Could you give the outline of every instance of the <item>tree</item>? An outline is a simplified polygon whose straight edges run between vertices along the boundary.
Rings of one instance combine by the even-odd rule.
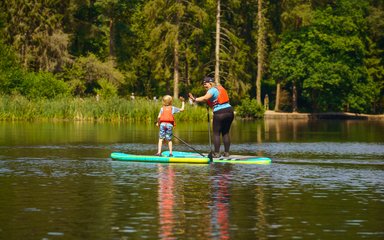
[[[147,59],[150,63],[148,71],[152,75],[147,77],[154,78],[157,82],[160,88],[166,88],[166,92],[170,94],[171,90],[169,87],[172,75],[173,77],[173,96],[178,98],[182,66],[186,65],[187,57],[181,59],[181,55],[185,57],[190,48],[190,42],[194,40],[197,41],[203,32],[201,27],[206,16],[199,6],[192,1],[183,1],[177,0],[171,1],[157,0],[153,0],[145,3],[141,9],[134,16],[135,22],[134,31],[140,40],[144,42],[138,54],[142,56],[141,59]]]
[[[368,9],[367,24],[368,28],[367,35],[368,33],[367,42],[367,56],[364,61],[367,68],[369,77],[373,80],[375,85],[373,109],[371,110],[375,113],[379,112],[383,112],[384,106],[384,60],[383,62],[384,56],[384,3],[379,4],[378,0],[376,4],[374,0],[373,3]]]
[[[310,0],[284,0],[278,7],[278,11],[280,14],[279,18],[280,22],[276,24],[278,33],[282,30],[283,34],[292,32],[293,31],[299,31],[301,27],[305,27],[311,24],[312,16],[312,9]],[[297,93],[298,95],[296,83],[298,82],[293,79],[291,82],[292,94],[292,111],[297,112],[298,110],[298,98]],[[284,82],[284,79],[276,78],[276,97],[274,110],[279,112],[280,108],[280,103],[281,83]]]
[[[258,31],[257,52],[257,69],[256,90],[256,99],[259,104],[261,104],[261,81],[263,74],[263,70],[265,59],[265,53],[266,49],[265,36],[266,29],[265,28],[265,20],[264,13],[263,0],[258,0]]]
[[[99,12],[98,19],[100,22],[104,23],[101,28],[101,31],[103,31],[107,37],[107,40],[108,44],[107,44],[109,51],[108,50],[109,56],[110,57],[115,57],[115,45],[114,36],[115,20],[117,15],[117,11],[119,8],[119,0],[96,0],[95,3],[95,7],[98,11]]]
[[[358,2],[339,1],[335,7],[326,7],[322,9],[315,10],[312,23],[293,32],[286,32],[281,43],[273,54],[271,68],[275,79],[283,79],[285,85],[297,86],[303,100],[310,103],[315,111],[342,111],[347,105],[352,111],[359,112],[366,111],[372,101],[373,83],[369,77],[364,62],[365,47],[361,30],[365,28],[362,4]]]
[[[70,62],[70,56],[67,49],[69,41],[69,36],[63,32],[61,25],[62,16],[58,11],[61,6],[61,1],[57,0],[42,2],[27,2],[19,0],[1,1],[0,9],[4,9],[5,19],[5,24],[4,33],[6,43],[13,46],[20,58],[23,65],[36,71],[48,71],[52,72],[59,71],[65,63]]]
[[[96,0],[94,4],[95,13],[99,31],[102,32],[105,37],[105,43],[103,44],[106,48],[108,50],[103,52],[108,53],[107,57],[112,58],[116,58],[117,53],[120,51],[117,37],[120,33],[120,31],[124,31],[128,26],[122,27],[123,24],[130,24],[126,19],[130,17],[135,6],[141,1],[137,0],[135,1],[113,0]]]
[[[221,4],[220,0],[217,0],[217,4],[216,21],[216,25],[215,44],[215,77],[214,77],[216,84],[219,84],[220,82],[220,43],[221,35],[220,37],[221,29],[220,19],[221,17]]]
[[[104,89],[108,89],[117,88],[123,83],[123,76],[121,72],[117,70],[114,66],[114,61],[110,59],[104,62],[99,60],[94,54],[89,54],[88,56],[84,57],[77,58],[75,62],[70,66],[64,69],[63,73],[60,74],[61,76],[70,87],[73,95],[82,96],[90,95],[94,95],[98,92],[100,92],[100,88]]]
[[[220,30],[216,30],[215,41],[219,39],[219,43],[215,43],[214,47],[215,65],[212,67],[210,72],[214,72],[219,75],[219,81],[227,90],[231,98],[231,102],[235,104],[239,103],[244,97],[248,95],[251,87],[251,80],[253,72],[253,64],[254,54],[253,47],[250,46],[256,45],[253,36],[256,8],[253,0],[240,2],[231,0],[220,0]],[[219,71],[216,71],[216,66],[219,66]],[[215,8],[217,8],[217,4],[214,4]],[[214,10],[217,16],[217,10]],[[219,37],[217,37],[218,33],[220,32]],[[219,56],[216,55],[218,51]]]

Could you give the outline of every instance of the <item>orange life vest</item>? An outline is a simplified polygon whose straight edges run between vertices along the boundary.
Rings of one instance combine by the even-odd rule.
[[[212,109],[215,105],[220,104],[228,103],[229,102],[229,98],[226,90],[220,85],[219,86],[215,86],[215,87],[219,92],[218,98],[216,100],[212,101],[208,100],[207,103]]]
[[[172,113],[172,106],[164,106],[166,107],[162,107],[162,112],[160,116],[159,122],[161,123],[163,122],[170,123],[175,126],[176,125],[175,122],[174,117]]]

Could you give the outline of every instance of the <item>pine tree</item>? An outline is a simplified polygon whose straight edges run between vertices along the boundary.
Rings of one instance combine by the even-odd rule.
[[[55,0],[43,2],[36,2],[17,0],[11,0],[9,1],[2,1],[1,8],[6,9],[5,13],[5,23],[4,34],[6,43],[12,45],[19,55],[23,65],[36,71],[49,71],[54,72],[60,70],[63,65],[71,59],[68,52],[69,35],[63,32],[61,25],[62,14],[58,12],[61,2],[60,0]]]

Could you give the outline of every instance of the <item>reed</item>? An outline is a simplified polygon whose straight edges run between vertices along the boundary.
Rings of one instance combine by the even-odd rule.
[[[138,121],[151,123],[156,121],[157,116],[161,107],[161,101],[155,101],[142,98],[138,98],[134,100],[129,100],[122,98],[101,99],[98,101],[94,98],[68,98],[46,99],[29,100],[22,96],[6,96],[0,96],[0,120],[62,120],[85,121]],[[207,111],[205,107],[201,106],[192,106],[186,103],[185,111],[176,115],[176,121],[203,121],[207,119],[206,115]],[[178,99],[174,101],[174,106],[178,107],[182,106]]]

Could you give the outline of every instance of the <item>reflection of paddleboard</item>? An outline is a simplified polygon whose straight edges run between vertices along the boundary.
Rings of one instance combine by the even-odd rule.
[[[269,164],[271,163],[271,159],[266,157],[253,156],[233,155],[228,156],[230,157],[225,157],[223,156],[219,158],[213,158],[213,162],[216,163],[228,163],[247,164]],[[176,157],[180,158],[184,157],[189,158],[205,158],[199,154],[200,153],[190,152],[185,152],[173,151],[173,156]],[[164,156],[168,156],[170,151],[166,151],[161,154]],[[203,154],[204,156],[208,156],[208,154]]]
[[[201,164],[205,164],[209,163],[209,158],[203,158],[202,156],[198,157],[190,156],[192,157],[180,157],[176,156],[172,157],[168,157],[168,155],[164,156],[158,156],[142,155],[138,155],[122,153],[115,152],[111,154],[111,158],[114,160],[122,161],[141,162],[148,162],[169,163],[186,163]]]

